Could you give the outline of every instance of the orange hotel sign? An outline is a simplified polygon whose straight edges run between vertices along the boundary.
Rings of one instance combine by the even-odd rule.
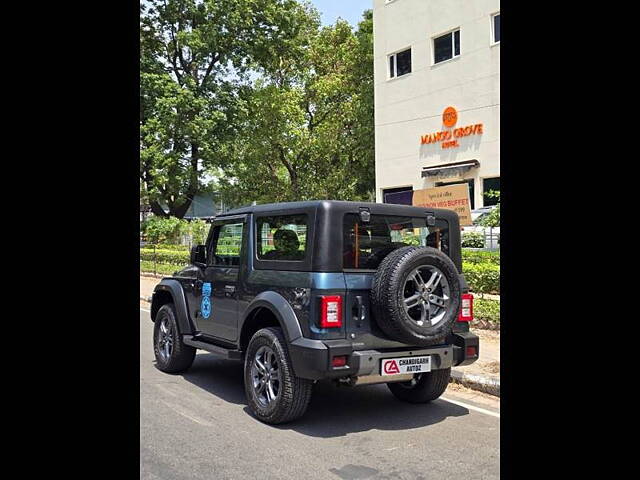
[[[445,129],[437,132],[426,134],[421,136],[421,145],[436,143],[440,142],[442,149],[459,147],[458,139],[472,135],[478,135],[483,133],[483,124],[481,123],[451,129],[457,124],[458,114],[454,107],[449,106],[444,111],[442,115],[442,121]]]

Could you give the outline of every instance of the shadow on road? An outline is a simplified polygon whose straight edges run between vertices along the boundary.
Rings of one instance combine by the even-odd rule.
[[[385,385],[373,385],[357,387],[341,387],[329,382],[320,382],[315,385],[312,400],[304,417],[294,422],[273,427],[284,430],[291,430],[314,437],[330,438],[374,429],[385,430],[401,430],[419,428],[438,423],[449,417],[457,417],[469,414],[468,409],[442,401],[429,404],[410,404],[397,400]],[[210,354],[199,354],[188,372],[182,375],[184,379],[225,401],[243,405],[248,415],[252,415],[247,405],[243,382],[243,365],[239,362],[220,360]]]

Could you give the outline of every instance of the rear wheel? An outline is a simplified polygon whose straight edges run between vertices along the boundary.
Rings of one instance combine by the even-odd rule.
[[[250,341],[245,358],[244,376],[245,390],[249,406],[257,418],[266,423],[277,424],[288,422],[297,419],[305,413],[311,397],[313,381],[296,377],[292,368],[285,338],[280,328],[271,327],[262,329],[255,333]]]
[[[405,382],[387,383],[388,388],[398,399],[412,403],[426,403],[436,399],[442,395],[446,389],[450,380],[451,368],[448,368],[415,375],[411,381]]]
[[[183,343],[177,327],[177,318],[174,305],[169,303],[162,306],[158,311],[155,318],[154,333],[154,351],[157,363],[157,367],[162,371],[168,373],[179,373],[186,370],[192,365],[196,353],[196,349]]]

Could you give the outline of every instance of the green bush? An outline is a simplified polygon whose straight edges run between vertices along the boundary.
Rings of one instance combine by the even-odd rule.
[[[181,236],[186,235],[190,235],[193,240],[193,244],[204,244],[211,225],[202,220],[198,219],[190,221],[173,217],[164,218],[153,216],[139,226],[141,233],[151,244],[177,244]]]
[[[500,301],[480,298],[474,298],[473,311],[475,319],[487,321],[494,323],[500,323]]]
[[[462,248],[484,248],[485,242],[484,236],[482,233],[474,232],[466,232],[462,234]]]
[[[471,291],[477,293],[500,294],[500,266],[489,263],[477,263],[463,262],[463,273]]]
[[[175,265],[169,264],[164,264],[160,263],[155,265],[155,272],[159,274],[166,275],[172,275],[176,271],[181,269]],[[154,273],[154,263],[147,261],[140,261],[140,271],[145,272]]]
[[[155,245],[156,250],[165,250],[182,251],[189,252],[190,250],[189,245],[172,244],[168,244],[164,243],[165,244],[159,244]],[[153,244],[147,244],[143,249],[149,249],[153,250]]]
[[[147,261],[160,263],[181,266],[185,266],[189,264],[190,254],[188,251],[165,250],[156,249],[155,254],[153,249],[145,249],[140,249],[140,260]]]
[[[153,216],[140,225],[141,234],[145,236],[150,243],[177,243],[180,233],[181,225],[182,221],[175,217],[170,217],[166,218]]]
[[[462,249],[462,260],[466,262],[478,264],[481,263],[490,263],[496,265],[500,265],[500,251],[486,251],[470,250]]]

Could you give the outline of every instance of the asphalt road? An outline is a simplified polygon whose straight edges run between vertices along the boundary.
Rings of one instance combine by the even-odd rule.
[[[140,309],[140,479],[242,479],[246,478],[275,479],[445,479],[449,478],[482,479],[499,479],[499,417],[483,411],[499,412],[499,402],[480,404],[448,390],[443,397],[472,406],[467,408],[441,399],[426,405],[412,405],[397,401],[383,384],[349,388],[321,382],[316,385],[311,403],[305,417],[293,423],[280,426],[265,425],[252,416],[246,404],[240,363],[221,360],[206,352],[199,352],[190,371],[180,375],[165,374],[156,369],[152,345],[152,323],[147,312]]]

